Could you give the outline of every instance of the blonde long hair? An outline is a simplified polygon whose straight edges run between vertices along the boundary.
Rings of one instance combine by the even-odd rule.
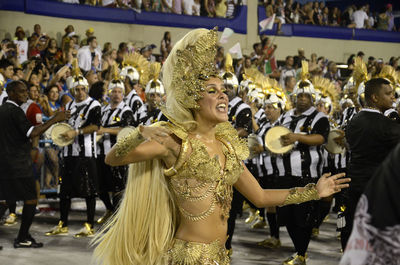
[[[127,184],[121,203],[117,211],[108,223],[101,229],[92,242],[97,245],[94,251],[94,259],[98,264],[109,265],[163,265],[167,263],[167,257],[166,253],[171,244],[178,222],[176,208],[165,177],[163,164],[161,160],[156,159],[148,161],[130,164]],[[176,88],[171,86],[173,72],[177,57],[177,51],[184,49],[189,45],[194,45],[199,37],[209,32],[205,29],[197,29],[191,31],[175,44],[162,69],[162,78],[167,96],[166,104],[162,111],[175,123],[189,130],[196,127],[192,111],[183,107],[176,99]]]
[[[156,265],[166,264],[166,252],[172,241],[175,230],[175,209],[168,185],[163,174],[163,170],[162,161],[156,159],[148,161],[136,163],[129,166],[129,172],[127,184],[122,201],[117,211],[111,219],[101,230],[96,236],[91,244],[98,244],[94,252],[94,258],[98,264],[111,265],[141,265],[143,264]]]

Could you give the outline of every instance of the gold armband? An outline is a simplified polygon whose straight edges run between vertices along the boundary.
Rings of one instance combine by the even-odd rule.
[[[297,188],[291,188],[289,191],[289,195],[287,196],[283,205],[296,204],[297,204],[305,202],[312,200],[319,200],[320,198],[317,191],[316,186],[314,183],[310,183],[305,186],[303,191],[300,191],[300,189],[296,187]]]
[[[139,128],[136,128],[126,136],[120,139],[116,144],[116,157],[119,157],[124,156],[127,154],[133,149],[145,141],[145,139],[141,134],[139,130]]]

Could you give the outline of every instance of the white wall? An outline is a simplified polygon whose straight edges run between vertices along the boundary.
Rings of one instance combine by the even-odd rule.
[[[66,19],[26,14],[20,12],[0,11],[0,39],[13,36],[17,26],[21,26],[30,34],[32,33],[34,24],[39,23],[42,27],[42,31],[59,40],[64,33],[64,28],[70,24],[74,26],[77,34],[84,37],[84,33],[87,28],[93,27],[97,38],[101,46],[106,42],[111,42],[115,49],[121,41],[130,41],[135,43],[139,47],[147,44],[154,43],[159,47],[162,36],[165,31],[170,31],[172,35],[172,41],[175,42],[186,33],[191,30],[189,29],[155,26],[149,26],[91,21]],[[304,48],[307,57],[314,52],[319,56],[324,56],[332,60],[339,62],[345,62],[350,54],[355,53],[361,50],[368,56],[372,55],[377,58],[381,57],[386,61],[392,56],[400,56],[400,43],[394,43],[374,42],[298,37],[275,37],[271,36],[278,47],[276,54],[277,59],[283,60],[288,55],[292,55],[296,54],[298,48]],[[225,51],[240,41],[244,54],[249,54],[252,50],[252,44],[259,41],[257,33],[258,22],[257,21],[257,8],[256,1],[248,1],[248,35],[234,34],[231,38],[228,43],[224,45]]]

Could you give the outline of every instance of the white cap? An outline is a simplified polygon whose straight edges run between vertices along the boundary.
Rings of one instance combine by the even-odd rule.
[[[80,75],[76,77],[75,76],[71,76],[67,78],[66,82],[67,86],[69,89],[73,89],[77,87],[78,86],[84,86],[86,90],[87,91],[88,91],[89,85],[87,81],[87,79]]]
[[[223,80],[225,85],[229,85],[233,86],[234,89],[237,89],[239,85],[238,79],[237,79],[236,75],[230,72],[224,72],[220,74],[220,76]]]
[[[140,75],[138,71],[134,67],[130,66],[126,66],[121,70],[120,75],[124,77],[130,77],[128,78],[132,81],[130,82],[138,82],[140,77]]]
[[[117,87],[121,88],[123,93],[125,93],[125,89],[124,82],[121,80],[111,80],[108,87],[108,93],[109,93],[116,87]]]
[[[275,93],[271,93],[266,97],[265,104],[272,104],[276,109],[278,106],[279,103],[282,110],[286,108],[285,107],[286,104],[284,100],[276,95]]]
[[[158,80],[152,80],[146,85],[145,92],[147,94],[153,93],[157,93],[161,95],[163,95],[165,94],[165,90],[163,85],[161,81],[157,79]]]
[[[304,80],[306,81],[298,81],[295,86],[292,94],[297,96],[299,94],[306,93],[304,94],[309,94],[313,96],[316,96],[316,93],[313,84],[308,80]],[[305,82],[309,84],[308,85],[304,87],[300,88],[299,85],[301,82]]]

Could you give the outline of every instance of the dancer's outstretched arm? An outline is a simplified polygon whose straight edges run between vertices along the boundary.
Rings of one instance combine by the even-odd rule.
[[[176,149],[176,146],[179,146],[173,139],[169,130],[163,127],[156,127],[140,126],[127,136],[115,144],[105,158],[105,163],[111,166],[120,166],[159,158],[165,161],[174,160],[174,155],[171,151]],[[172,165],[175,161],[171,161]]]
[[[246,166],[243,163],[244,170],[239,179],[234,185],[237,190],[248,199],[257,207],[262,208],[272,206],[281,206],[289,204],[301,203],[306,201],[320,199],[318,198],[327,197],[333,194],[341,191],[341,189],[349,187],[350,178],[343,178],[344,174],[339,174],[331,176],[330,174],[324,174],[319,180],[315,187],[299,187],[295,189],[262,189],[257,181],[248,170]]]

